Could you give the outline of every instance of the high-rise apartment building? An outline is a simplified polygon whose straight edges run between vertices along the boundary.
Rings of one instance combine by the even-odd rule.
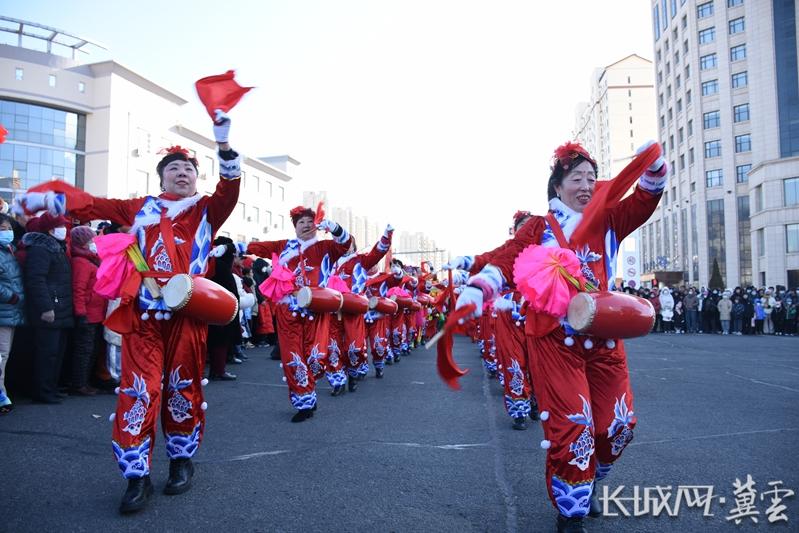
[[[642,253],[645,269],[683,272],[684,281],[706,286],[715,270],[721,276],[721,284],[728,287],[742,284],[799,286],[799,88],[797,69],[797,34],[795,0],[652,0],[658,125],[659,138],[671,167],[670,180],[656,213],[642,229]]]

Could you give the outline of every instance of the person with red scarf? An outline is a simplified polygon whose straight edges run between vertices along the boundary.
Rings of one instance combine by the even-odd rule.
[[[368,373],[368,365],[366,349],[366,329],[365,314],[351,314],[341,313],[331,319],[329,350],[328,360],[332,353],[336,352],[341,365],[346,369],[348,380],[348,387],[351,392],[356,390],[358,380]],[[342,292],[350,292],[361,295],[365,292],[368,271],[377,265],[390,249],[394,228],[389,224],[380,239],[368,253],[358,254],[353,245],[349,254],[341,257],[336,264],[335,274],[347,288],[342,287]],[[335,395],[341,394],[344,388],[334,391]],[[347,355],[341,356],[342,350]]]
[[[170,459],[169,474],[164,493],[174,495],[190,489],[194,468],[191,458],[197,453],[204,432],[206,404],[203,399],[202,383],[206,354],[207,324],[182,313],[173,314],[158,292],[151,292],[152,285],[141,283],[134,295],[125,299],[110,318],[116,318],[115,330],[122,330],[122,372],[116,411],[111,417],[114,425],[112,444],[117,463],[128,483],[119,508],[121,514],[142,510],[153,492],[150,471],[152,447],[155,441],[156,422],[160,412],[167,454]],[[214,235],[232,212],[238,200],[241,174],[238,154],[228,144],[230,120],[220,109],[214,123],[220,178],[215,191],[209,196],[197,193],[198,162],[187,149],[177,146],[170,148],[157,166],[162,191],[161,195],[122,200],[96,197],[60,182],[48,182],[49,191],[31,191],[17,198],[16,209],[23,213],[43,210],[62,214],[66,212],[80,221],[103,219],[131,228],[149,270],[141,274],[162,286],[175,274],[206,275]]]
[[[557,530],[561,533],[586,531],[583,519],[586,515],[597,516],[601,514],[595,483],[604,478],[632,438],[636,421],[624,347],[619,339],[602,339],[579,334],[571,328],[564,316],[555,316],[529,308],[525,327],[533,381],[540,409],[545,438],[540,445],[547,450],[546,482],[551,501],[558,511]],[[632,193],[622,200],[619,191],[628,191],[627,179],[639,177],[628,171],[622,181],[604,183],[604,196],[596,184],[596,161],[578,143],[567,143],[556,150],[548,188],[550,211],[546,217],[534,216],[505,244],[483,256],[485,266],[472,278],[457,300],[457,308],[474,303],[479,316],[484,302],[494,300],[508,280],[514,280],[514,263],[521,252],[531,244],[572,250],[584,281],[601,290],[613,289],[618,248],[620,241],[647,220],[656,208],[666,183],[667,166],[657,147],[648,149],[653,142],[641,148],[642,154],[629,165],[630,169],[646,168]],[[649,162],[648,169],[635,161]],[[595,193],[599,198],[591,205]]]
[[[102,323],[106,316],[107,300],[94,291],[98,266],[100,261],[94,241],[95,232],[87,226],[75,226],[70,233],[73,297],[75,324],[73,339],[72,378],[72,393],[80,395],[94,395],[97,391],[89,385],[90,374],[93,369],[97,347],[102,345]]]
[[[316,379],[327,368],[327,377],[336,394],[347,385],[347,377],[343,370],[329,370],[337,367],[337,361],[326,361],[329,341],[330,313],[318,313],[299,307],[293,290],[280,295],[275,295],[278,339],[285,380],[289,387],[289,397],[292,407],[297,410],[290,421],[301,422],[312,417],[317,406]],[[291,210],[290,214],[297,238],[288,240],[253,242],[248,244],[247,253],[266,258],[274,257],[272,277],[276,277],[287,270],[293,275],[294,290],[305,287],[325,287],[332,272],[332,265],[349,250],[352,238],[349,233],[338,224],[329,220],[323,220],[317,225],[315,221],[316,213],[310,208],[299,206]],[[329,231],[333,240],[317,240],[317,230]]]

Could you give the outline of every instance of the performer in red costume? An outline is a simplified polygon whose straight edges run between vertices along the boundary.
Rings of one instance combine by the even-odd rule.
[[[343,313],[335,316],[331,319],[329,354],[337,352],[347,373],[348,383],[348,388],[351,392],[357,389],[357,381],[368,373],[368,365],[366,349],[366,331],[365,314],[347,314]],[[360,295],[364,294],[368,277],[367,272],[378,264],[390,249],[394,228],[388,224],[381,238],[368,253],[357,254],[353,244],[349,254],[340,258],[336,264],[334,276],[340,279],[347,287],[342,287],[341,292],[349,292]],[[341,358],[340,353],[342,349],[346,350],[346,357]]]
[[[526,322],[527,345],[531,361],[531,370],[545,434],[542,448],[547,449],[546,481],[551,500],[559,512],[557,523],[558,531],[585,531],[583,517],[589,514],[598,516],[601,512],[595,489],[595,482],[604,478],[631,439],[636,421],[624,347],[619,339],[600,339],[576,334],[564,317],[556,317],[529,309]],[[474,302],[479,313],[485,301],[494,300],[507,280],[514,280],[514,260],[528,245],[539,244],[545,247],[573,248],[569,242],[594,194],[596,185],[596,162],[578,143],[569,143],[558,148],[548,186],[551,218],[533,216],[510,241],[484,256],[487,264],[472,278],[458,300],[458,307]],[[612,289],[615,278],[616,257],[620,241],[648,219],[657,206],[666,182],[667,166],[662,157],[658,157],[639,180],[634,192],[626,198],[592,213],[599,213],[600,223],[581,229],[587,241],[575,250],[585,280],[602,290]]]
[[[391,348],[391,336],[390,329],[391,317],[375,310],[369,310],[365,316],[367,338],[370,348],[376,378],[382,379],[386,362],[393,363],[393,356]],[[390,275],[389,273],[373,274],[369,271],[371,276],[366,283],[365,295],[369,298],[374,297],[387,297],[388,290],[386,280]],[[362,371],[360,375],[366,375]]]
[[[162,299],[156,297],[142,284],[127,314],[130,331],[122,336],[122,373],[113,431],[113,449],[119,466],[129,483],[120,506],[120,512],[127,513],[142,509],[153,491],[150,475],[150,458],[155,437],[156,420],[160,411],[167,453],[170,458],[169,478],[164,490],[165,494],[178,494],[189,490],[194,469],[191,459],[196,452],[202,439],[205,424],[202,382],[206,351],[207,324],[178,313],[173,315]],[[162,195],[126,200],[98,198],[81,191],[28,193],[19,199],[20,208],[28,212],[43,209],[53,212],[68,212],[71,217],[84,221],[103,219],[124,226],[130,226],[151,273],[163,273],[163,277],[153,277],[161,287],[172,274],[181,273],[202,276],[206,272],[214,234],[229,216],[238,201],[240,169],[238,155],[228,144],[230,119],[218,110],[214,130],[219,149],[220,180],[212,196],[198,195],[196,186],[198,162],[184,148],[172,147],[157,166]]]
[[[315,386],[316,377],[320,375],[328,364],[325,360],[329,337],[330,314],[313,312],[299,307],[294,292],[290,291],[278,298],[276,309],[278,337],[283,370],[289,387],[289,397],[292,405],[297,411],[292,418],[291,422],[302,422],[313,416],[317,402]],[[325,287],[331,274],[334,263],[350,249],[351,235],[338,224],[329,220],[322,220],[318,227],[314,222],[316,214],[312,209],[299,206],[291,210],[290,215],[295,228],[297,239],[249,243],[246,253],[272,259],[274,253],[272,278],[287,269],[294,275],[294,289],[305,287]],[[346,373],[339,366],[338,370],[327,372],[327,378],[336,393],[347,385]],[[319,229],[331,232],[333,240],[317,240],[317,233]],[[337,362],[330,361],[329,367],[337,367]]]
[[[387,360],[391,365],[391,357],[396,362],[400,362],[402,356],[409,354],[409,337],[410,331],[409,324],[412,317],[410,309],[401,309],[390,318],[390,331],[391,353],[387,356]],[[405,295],[410,296],[410,291],[416,288],[418,281],[415,277],[405,274],[404,265],[399,259],[392,259],[390,269],[391,275],[385,279],[389,297],[393,292],[398,295]]]

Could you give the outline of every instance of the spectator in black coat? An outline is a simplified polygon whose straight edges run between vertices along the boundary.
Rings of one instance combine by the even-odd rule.
[[[213,380],[220,380],[227,381],[236,379],[235,375],[225,370],[228,353],[231,347],[242,342],[241,328],[238,315],[229,324],[222,326],[209,325],[207,343],[210,362],[209,378]],[[231,239],[221,236],[214,239],[215,251],[215,261],[214,274],[210,279],[226,289],[238,299],[239,298],[238,289],[232,271],[235,252],[235,245]],[[217,255],[217,250],[221,251],[223,246],[225,252],[221,255]]]
[[[24,277],[28,316],[28,322],[34,329],[34,371],[33,400],[44,403],[60,403],[63,395],[59,394],[57,386],[69,331],[73,326],[72,274],[65,243],[68,222],[65,217],[45,214],[28,222],[29,233],[25,234],[22,241],[26,250]]]

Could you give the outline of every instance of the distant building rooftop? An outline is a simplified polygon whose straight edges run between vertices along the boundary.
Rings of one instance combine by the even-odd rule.
[[[95,52],[102,50],[107,51],[107,47],[99,42],[77,36],[68,32],[33,22],[25,21],[0,15],[0,43],[11,45],[69,58],[77,61]],[[78,52],[83,54],[79,57]]]

